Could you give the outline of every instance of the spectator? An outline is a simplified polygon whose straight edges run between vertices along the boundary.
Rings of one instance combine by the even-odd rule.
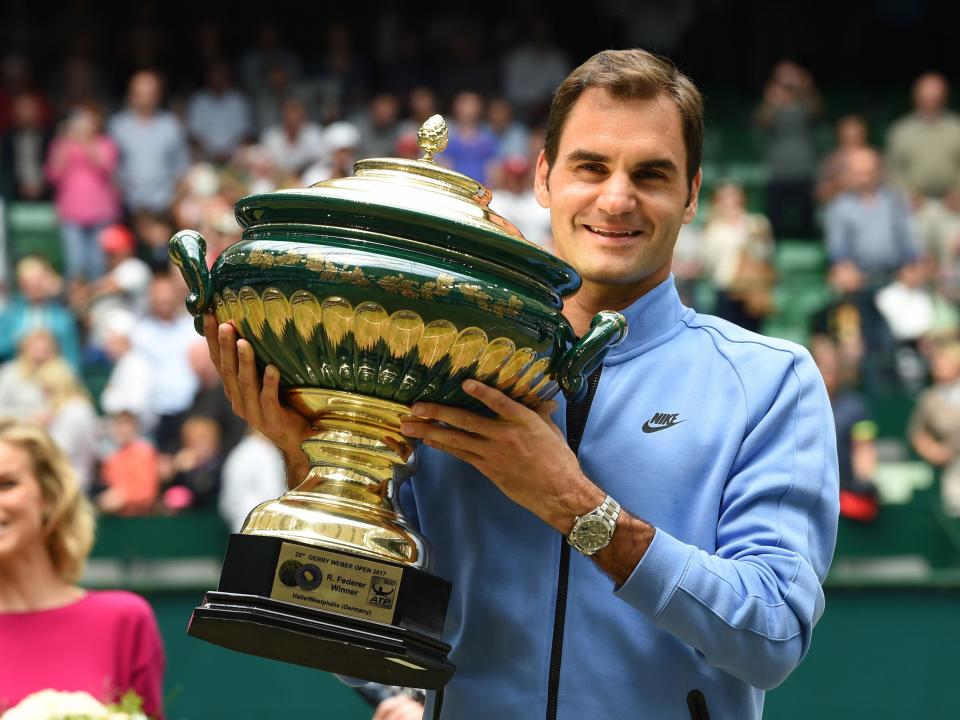
[[[28,331],[20,340],[16,357],[0,365],[0,416],[34,424],[42,424],[42,420],[47,416],[48,402],[42,387],[36,378],[40,370],[46,365],[60,360],[55,338],[49,330],[41,328]]]
[[[960,517],[960,343],[953,341],[936,347],[931,357],[931,368],[934,384],[919,397],[908,426],[909,438],[914,449],[923,459],[940,469],[941,492],[944,512],[953,517]]]
[[[164,504],[169,510],[178,511],[188,508],[207,507],[216,504],[219,491],[223,457],[220,427],[214,419],[197,415],[190,415],[183,423],[181,430],[180,447],[168,463],[161,462],[161,479],[168,481],[169,486],[163,493]]]
[[[765,89],[763,100],[755,115],[755,122],[762,133],[766,150],[767,190],[766,210],[776,238],[813,238],[815,234],[814,226],[813,187],[817,161],[814,134],[815,121],[823,114],[820,96],[808,71],[791,61],[782,61],[775,66]]]
[[[137,240],[137,244],[141,248],[143,259],[153,272],[166,272],[170,266],[168,247],[169,241],[175,231],[174,226],[169,212],[152,212],[145,211],[135,214],[131,219],[131,227]]]
[[[382,93],[375,96],[370,102],[366,111],[357,120],[356,127],[359,132],[359,143],[355,144],[357,153],[361,158],[378,157],[388,157],[392,156],[399,134],[399,101],[396,96],[389,93]]]
[[[176,184],[189,166],[189,152],[185,136],[179,121],[173,114],[160,109],[162,86],[159,75],[155,71],[141,70],[132,75],[129,83],[128,108],[114,116],[110,121],[109,132],[120,149],[119,179],[127,209],[132,213],[142,212],[167,213],[172,202]]]
[[[466,91],[460,93],[454,98],[452,111],[453,123],[450,130],[448,147],[440,157],[441,161],[447,162],[457,171],[485,185],[488,181],[488,166],[497,156],[498,146],[496,137],[481,125],[483,110],[483,99],[475,92]]]
[[[223,453],[227,454],[241,441],[247,429],[246,422],[233,413],[231,404],[224,393],[222,381],[209,356],[207,345],[202,338],[197,338],[189,349],[188,354],[190,365],[199,382],[198,390],[188,411],[188,416],[199,416],[211,418],[217,422],[221,432]]]
[[[498,157],[503,158],[514,156],[526,156],[530,145],[530,133],[524,125],[514,119],[512,107],[508,101],[502,98],[495,98],[487,104],[487,120],[486,129],[496,137],[498,145]]]
[[[0,138],[0,177],[2,181],[0,188],[4,197],[22,201],[39,201],[49,198],[49,188],[44,177],[43,166],[52,135],[42,121],[42,108],[39,96],[31,92],[24,92],[14,97],[12,107],[12,125]]]
[[[198,381],[189,363],[189,349],[197,341],[192,319],[186,312],[184,306],[184,294],[171,276],[155,276],[150,285],[150,311],[147,317],[139,322],[133,334],[133,347],[148,363],[153,381],[151,409],[158,419],[155,435],[157,448],[163,453],[173,452],[179,442],[180,427],[197,391]]]
[[[208,67],[206,86],[192,94],[187,107],[187,128],[201,158],[219,165],[227,164],[239,145],[253,135],[253,125],[250,105],[245,96],[233,86],[230,67],[223,59],[212,62]]]
[[[890,333],[875,304],[875,296],[878,290],[890,282],[903,266],[917,258],[919,249],[907,203],[901,195],[882,181],[880,155],[872,149],[862,149],[849,152],[847,161],[849,190],[831,201],[825,211],[826,243],[830,264],[829,281],[838,292],[853,303],[858,312],[866,351],[865,360],[869,362],[865,378],[870,383],[881,383],[891,380],[887,373],[894,360],[894,345]]]
[[[250,91],[255,125],[255,132],[258,137],[268,128],[281,123],[282,119],[282,106],[285,99],[295,93],[297,86],[288,69],[281,63],[268,66],[264,83]]]
[[[762,214],[747,213],[745,193],[740,186],[730,182],[719,183],[713,192],[709,218],[702,231],[702,262],[716,292],[715,315],[755,332],[759,332],[763,319],[773,310],[773,289],[775,274],[772,264],[773,250],[773,237],[770,223]]]
[[[96,496],[96,503],[103,512],[121,515],[143,515],[151,513],[157,500],[159,489],[158,454],[153,445],[141,435],[141,429],[136,415],[131,412],[122,411],[110,417],[110,434],[115,447],[103,460],[101,471],[101,481],[104,489]]]
[[[42,389],[47,401],[47,414],[42,424],[68,459],[76,474],[81,490],[87,492],[93,486],[99,448],[99,424],[95,409],[88,393],[70,367],[64,361],[55,359],[43,365],[36,373],[36,380]]]
[[[256,144],[241,149],[237,156],[234,170],[249,194],[258,194],[273,191],[282,184],[281,174],[269,150],[262,145]]]
[[[275,445],[259,433],[251,429],[236,447],[228,454],[223,468],[221,489],[218,504],[219,512],[232,532],[240,532],[247,516],[253,508],[262,502],[278,497],[286,490],[286,478],[282,458]]]
[[[503,85],[506,97],[521,118],[529,121],[542,115],[549,104],[554,91],[570,70],[570,62],[563,50],[553,42],[549,23],[541,17],[531,21],[529,31],[524,34],[524,41],[508,52],[503,65]]]
[[[136,318],[128,311],[116,311],[109,315],[104,325],[104,349],[113,366],[105,386],[100,396],[100,406],[106,414],[115,415],[125,412],[132,414],[137,421],[139,431],[152,432],[157,419],[152,403],[152,388],[153,380],[149,364],[141,354],[133,349],[132,339],[136,326]]]
[[[825,212],[826,243],[831,266],[831,281],[841,293],[855,292],[867,287],[876,288],[889,281],[905,264],[914,260],[919,255],[919,247],[907,204],[903,197],[882,180],[880,155],[872,149],[860,149],[849,153],[847,162],[849,190],[830,202]]]
[[[932,264],[927,257],[918,257],[900,269],[895,280],[878,291],[876,295],[876,304],[896,343],[896,363],[901,382],[907,390],[914,394],[920,390],[926,379],[926,371],[922,357],[926,340],[939,331],[945,316],[955,312],[950,306],[950,301],[940,295],[930,283]]]
[[[90,345],[102,349],[104,342],[104,323],[109,315],[118,311],[130,312],[137,318],[143,317],[146,313],[151,275],[149,267],[135,256],[135,242],[132,232],[122,225],[109,225],[98,234],[97,242],[106,259],[106,272],[92,283],[79,285],[74,289],[71,298],[74,311],[88,322],[90,334]]]
[[[4,638],[0,658],[0,705],[15,705],[29,694],[52,687],[60,691],[86,691],[102,702],[116,702],[130,689],[143,698],[143,711],[158,720],[163,718],[162,692],[164,663],[163,645],[154,615],[145,599],[123,591],[88,591],[76,585],[94,541],[94,516],[63,453],[45,432],[35,427],[9,422],[0,423],[0,504],[4,525],[0,556],[0,637]]]
[[[843,367],[841,357],[834,342],[825,336],[819,336],[812,344],[812,354],[824,381],[832,406],[836,430],[840,488],[840,514],[851,519],[866,522],[873,520],[878,515],[879,497],[874,481],[877,463],[875,440],[877,433],[877,427],[871,416],[867,405],[861,396],[849,387],[856,373]]]
[[[77,372],[80,368],[80,349],[75,317],[69,309],[57,299],[62,291],[62,281],[48,260],[39,256],[32,255],[23,258],[17,264],[15,272],[18,292],[0,312],[0,360],[11,358],[21,337],[30,330],[44,328],[52,333],[63,356]]]
[[[514,224],[528,241],[552,250],[552,234],[550,224],[549,211],[540,205],[535,196],[532,177],[532,166],[523,155],[507,157],[495,168],[496,186],[490,208]]]
[[[817,199],[822,203],[826,203],[847,190],[847,159],[851,151],[868,148],[868,130],[865,119],[858,115],[847,115],[837,120],[836,133],[836,140],[837,146],[831,154],[821,164],[816,190]]]
[[[65,253],[65,275],[70,282],[79,279],[95,281],[104,273],[104,255],[97,237],[103,227],[120,219],[120,204],[114,176],[118,161],[118,150],[113,141],[102,132],[103,117],[99,108],[93,105],[83,105],[74,109],[64,124],[63,129],[51,146],[46,166],[46,174],[55,189],[55,198]]]
[[[893,124],[887,138],[887,165],[891,182],[899,189],[908,194],[917,217],[919,231],[928,253],[941,265],[951,265],[956,259],[957,250],[952,240],[960,231],[960,116],[947,109],[948,86],[945,78],[938,73],[926,73],[916,80],[913,90],[914,112]]]
[[[295,53],[284,45],[279,25],[274,19],[268,19],[256,23],[257,33],[256,45],[245,52],[240,62],[240,79],[243,86],[249,93],[256,93],[266,86],[270,84],[270,76],[279,69],[291,82],[297,82],[301,72],[301,62]]]
[[[306,105],[299,97],[289,97],[282,104],[282,120],[280,125],[267,128],[262,135],[261,143],[268,151],[279,169],[293,176],[299,176],[306,167],[326,157],[326,146],[323,140],[323,133],[319,125],[308,120]]]
[[[361,139],[360,134],[354,125],[345,121],[338,121],[328,126],[324,131],[324,143],[328,151],[327,158],[307,168],[301,179],[302,185],[309,186],[321,181],[353,175],[353,167],[357,153],[357,146]],[[389,152],[387,156],[393,155]]]
[[[430,117],[438,112],[439,108],[435,93],[428,87],[420,86],[411,90],[407,101],[409,114],[408,119],[400,123],[399,131],[401,136],[413,135],[415,137],[423,123]]]
[[[321,55],[313,62],[314,68],[315,90],[321,105],[318,109],[318,115],[325,124],[340,116],[351,116],[361,109],[367,94],[367,72],[364,53],[356,53],[353,48],[353,41],[350,27],[344,21],[332,20],[325,24],[323,41],[319,44]]]

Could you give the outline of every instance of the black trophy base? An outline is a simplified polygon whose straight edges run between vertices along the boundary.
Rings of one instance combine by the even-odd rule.
[[[187,634],[238,651],[386,684],[428,689],[441,689],[453,675],[456,667],[446,658],[451,646],[439,640],[451,584],[415,568],[403,567],[392,622],[387,623],[344,614],[271,597],[275,577],[282,574],[278,567],[282,549],[287,555],[292,548],[303,548],[303,552],[317,554],[316,547],[265,536],[231,535],[218,590],[208,592],[191,617]],[[400,567],[322,548],[324,558],[366,566]]]

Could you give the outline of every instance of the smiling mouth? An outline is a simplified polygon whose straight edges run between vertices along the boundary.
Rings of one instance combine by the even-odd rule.
[[[603,237],[618,238],[634,237],[640,234],[641,230],[615,230],[605,229],[589,225],[584,225],[589,231]]]

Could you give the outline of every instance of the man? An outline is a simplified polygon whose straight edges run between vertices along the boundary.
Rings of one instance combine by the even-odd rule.
[[[694,85],[669,63],[640,50],[603,52],[587,61],[563,82],[554,98],[534,185],[539,199],[550,210],[557,251],[580,272],[584,285],[563,310],[580,335],[599,309],[619,309],[630,323],[629,338],[608,354],[595,388],[581,406],[528,409],[488,386],[468,381],[463,389],[493,410],[491,418],[439,405],[415,404],[412,413],[444,424],[403,425],[404,433],[424,439],[418,472],[408,489],[423,534],[438,548],[436,573],[454,583],[444,631],[458,671],[445,690],[441,716],[461,720],[488,718],[758,718],[766,688],[776,687],[803,657],[824,604],[821,587],[834,547],[838,507],[837,464],[831,412],[822,381],[808,353],[794,344],[762,337],[681,306],[670,275],[671,254],[680,227],[694,218],[701,179],[702,100]],[[232,328],[206,317],[206,336],[236,411],[262,430],[285,452],[291,481],[302,478],[307,464],[297,444],[308,428],[305,420],[277,402],[278,372],[268,367],[260,384],[249,343],[238,341]],[[580,552],[571,552],[569,534],[595,512],[609,518],[593,541],[575,537]],[[440,699],[430,693],[424,717],[440,717]]]
[[[229,63],[221,59],[211,62],[206,71],[207,83],[205,87],[193,93],[187,105],[187,127],[201,158],[219,165],[224,165],[231,160],[236,150],[253,135],[253,120],[250,104],[244,95],[234,87]]]
[[[940,73],[930,72],[922,75],[915,81],[913,89],[914,112],[899,120],[892,126],[887,139],[887,166],[891,182],[901,190],[909,194],[927,252],[933,256],[944,271],[949,271],[951,264],[958,261],[954,240],[960,231],[960,116],[947,109],[949,87],[945,78]]]
[[[874,385],[888,383],[893,377],[895,344],[889,329],[876,305],[876,293],[892,280],[902,268],[918,259],[920,252],[907,202],[900,193],[883,183],[881,157],[872,148],[859,148],[849,152],[846,161],[847,191],[835,198],[825,208],[825,241],[831,264],[829,278],[844,303],[850,301],[857,310],[867,354],[864,368],[867,382]]]
[[[129,83],[128,108],[114,116],[109,123],[109,133],[120,150],[118,186],[124,188],[124,203],[130,213],[144,212],[163,213],[168,211],[173,199],[176,184],[189,167],[189,153],[186,137],[178,119],[171,113],[160,109],[162,86],[160,78],[154,71],[140,70],[132,76]]]

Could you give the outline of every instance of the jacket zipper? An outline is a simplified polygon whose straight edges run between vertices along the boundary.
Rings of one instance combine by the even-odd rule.
[[[556,720],[565,619],[571,546],[565,537],[560,536],[561,552],[559,563],[555,613],[548,685],[546,720]],[[567,442],[572,451],[577,454],[586,424],[588,415],[599,383],[602,370],[602,364],[589,376],[587,393],[582,402],[567,405]]]

